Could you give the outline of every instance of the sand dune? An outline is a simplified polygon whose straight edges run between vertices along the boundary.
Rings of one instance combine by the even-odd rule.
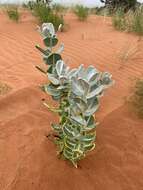
[[[101,109],[97,115],[100,125],[97,129],[97,149],[93,152],[84,160],[80,162],[80,168],[76,170],[70,163],[60,160],[56,156],[56,149],[52,142],[48,141],[46,136],[50,130],[50,122],[54,122],[58,119],[42,105],[41,99],[45,97],[48,101],[52,101],[37,87],[41,84],[46,82],[45,78],[40,72],[35,69],[35,65],[42,65],[42,61],[39,52],[34,48],[35,44],[42,44],[40,36],[36,30],[36,20],[25,10],[19,24],[11,22],[1,11],[0,16],[0,81],[5,83],[12,88],[8,93],[0,96],[0,190],[7,190],[68,190],[81,190],[85,189],[92,190],[142,190],[143,184],[143,174],[142,170],[143,166],[143,134],[142,130],[143,122],[129,112],[125,103],[125,98],[129,95],[133,80],[143,75],[143,41],[139,37],[132,34],[121,33],[114,30],[111,25],[110,19],[95,16],[91,16],[86,23],[80,23],[73,14],[68,14],[65,18],[70,27],[69,31],[63,33],[59,33],[59,40],[65,44],[65,49],[63,56],[71,67],[75,67],[81,64],[88,65],[93,65],[103,71],[108,71],[112,73],[116,83],[106,94],[101,101]],[[137,51],[134,55],[129,57],[125,63],[119,58],[122,51],[128,43],[128,48],[137,47]]]

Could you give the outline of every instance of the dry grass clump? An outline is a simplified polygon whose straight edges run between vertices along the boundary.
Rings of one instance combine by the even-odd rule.
[[[3,95],[7,93],[11,90],[11,86],[10,88],[7,84],[0,82],[0,95]]]
[[[126,24],[126,20],[125,16],[126,16],[123,9],[122,8],[118,8],[115,12],[112,18],[112,23],[115,29],[122,31],[126,30],[127,25]]]
[[[137,56],[140,51],[140,49],[139,44],[134,44],[134,45],[131,43],[126,43],[125,45],[120,51],[118,55],[118,57],[121,63],[122,64],[120,68],[121,68],[126,65],[127,62],[128,64],[128,61],[133,59]]]
[[[132,28],[133,32],[135,32],[140,35],[143,35],[143,6],[139,7],[135,12],[133,17],[133,21]]]
[[[138,79],[135,85],[135,87],[133,95],[131,96],[129,102],[130,100],[130,102],[133,106],[134,110],[137,114],[139,117],[143,119],[143,79]]]
[[[126,13],[125,13],[123,8],[118,8],[113,15],[112,19],[112,23],[115,29],[122,31],[133,32],[138,34],[139,35],[143,35],[143,6],[137,7],[135,11],[131,10],[130,10]]]

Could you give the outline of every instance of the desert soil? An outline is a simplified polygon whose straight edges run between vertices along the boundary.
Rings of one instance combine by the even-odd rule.
[[[143,73],[143,40],[134,34],[123,33],[113,30],[110,19],[96,16],[92,16],[85,22],[79,22],[75,16],[71,14],[66,15],[65,19],[69,26],[68,32],[58,34],[60,41],[65,44],[65,50],[63,54],[64,58],[72,68],[84,63],[84,66],[93,65],[98,69],[102,71],[108,71],[112,73],[113,77],[116,82],[114,86],[107,91],[105,96],[101,99],[101,109],[97,114],[97,118],[100,123],[97,129],[97,148],[84,159],[80,162],[80,166],[77,170],[68,162],[58,159],[56,155],[56,148],[54,144],[45,137],[50,131],[50,123],[54,122],[58,119],[42,105],[41,99],[45,97],[50,104],[51,99],[43,93],[41,91],[38,86],[47,82],[46,78],[40,72],[35,69],[35,65],[42,65],[41,54],[34,48],[35,44],[42,44],[42,40],[36,29],[36,21],[27,11],[23,11],[20,23],[15,23],[11,21],[1,11],[0,16],[0,82],[6,84],[10,87],[9,91],[0,95],[0,190],[98,190],[143,190],[143,121],[137,118],[127,107],[126,100],[132,91],[131,87],[137,77],[141,77]]]

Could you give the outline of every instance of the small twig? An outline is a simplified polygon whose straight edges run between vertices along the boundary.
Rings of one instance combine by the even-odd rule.
[[[42,73],[47,74],[47,72],[43,70],[43,69],[38,66],[35,66],[36,68],[42,72]]]

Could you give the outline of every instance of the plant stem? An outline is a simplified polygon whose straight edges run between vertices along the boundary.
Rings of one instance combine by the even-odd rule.
[[[46,103],[44,102],[43,104],[51,111],[57,113],[61,112],[62,111],[56,108],[51,107]]]

